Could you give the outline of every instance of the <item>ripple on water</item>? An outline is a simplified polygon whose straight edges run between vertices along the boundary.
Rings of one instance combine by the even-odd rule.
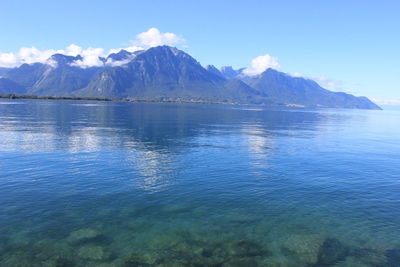
[[[333,266],[396,266],[400,260],[400,206],[397,200],[400,188],[398,169],[400,165],[399,114],[370,111],[269,110],[262,108],[244,108],[228,106],[58,101],[4,101],[0,105],[0,266]]]

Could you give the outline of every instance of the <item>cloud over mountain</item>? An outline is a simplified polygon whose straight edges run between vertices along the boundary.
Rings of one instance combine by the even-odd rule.
[[[131,46],[122,48],[113,48],[106,53],[104,48],[97,48],[89,47],[85,49],[75,44],[71,44],[63,49],[55,49],[41,50],[35,47],[21,47],[17,53],[0,51],[0,67],[10,68],[19,66],[25,63],[31,64],[32,63],[46,63],[50,65],[54,65],[54,62],[48,59],[54,54],[62,54],[70,56],[82,55],[82,60],[78,60],[71,65],[84,68],[95,66],[101,66],[103,63],[100,58],[102,57],[106,57],[110,54],[119,52],[123,49],[129,52],[132,52],[145,49],[151,47],[162,45],[177,45],[182,43],[185,41],[183,37],[181,37],[174,33],[168,32],[163,33],[158,29],[153,27],[144,32],[138,34],[134,40],[130,41]],[[117,63],[113,62],[113,64],[119,64]]]
[[[274,105],[290,105],[316,107],[328,107],[380,109],[366,97],[357,97],[345,93],[328,91],[309,79],[295,77],[276,70],[279,66],[276,60],[269,56],[264,56],[254,59],[252,66],[255,74],[263,69],[268,68],[258,75],[248,76],[241,72],[245,69],[235,70],[231,67],[226,67],[219,70],[214,67],[205,68],[195,59],[185,52],[174,47],[162,45],[131,53],[125,50],[110,54],[106,57],[98,57],[105,54],[103,48],[94,48],[82,49],[78,46],[72,44],[60,53],[52,55],[45,63],[24,64],[19,67],[3,71],[0,80],[0,93],[5,94],[22,94],[52,96],[71,96],[121,98],[128,98],[146,100],[190,101]],[[45,58],[46,54],[34,49],[21,50],[21,55],[30,60]]]
[[[277,58],[272,56],[268,54],[265,54],[252,59],[251,63],[251,67],[243,70],[244,74],[252,76],[255,75],[259,74],[263,72],[267,69],[269,68],[276,69],[280,69],[280,65]]]
[[[164,33],[162,33],[156,28],[150,28],[148,31],[138,34],[136,40],[132,41],[133,44],[137,43],[140,46],[148,47],[152,47],[164,45],[174,46],[185,41],[183,38],[173,33],[168,32]]]
[[[20,66],[25,63],[29,64],[36,63],[42,63],[57,69],[58,64],[51,56],[55,54],[60,54],[68,56],[77,57],[67,63],[71,66],[78,67],[84,69],[92,67],[98,67],[105,66],[116,67],[126,65],[134,59],[136,51],[145,50],[153,47],[165,45],[170,46],[178,46],[185,43],[185,39],[180,35],[170,32],[162,32],[158,29],[153,27],[136,35],[133,40],[129,41],[127,46],[118,48],[106,49],[99,47],[89,47],[85,48],[73,43],[62,49],[55,49],[41,50],[35,47],[22,47],[16,52],[4,52],[0,51],[0,68],[12,68]],[[268,69],[280,70],[281,66],[277,58],[269,54],[265,54],[256,57],[251,60],[249,67],[236,70],[226,68],[220,69],[226,77],[239,79],[252,77],[260,75]],[[320,85],[325,88],[335,91],[343,91],[344,87],[342,82],[331,79],[324,76],[306,76],[299,73],[288,73],[293,77],[300,77],[316,81]],[[123,54],[127,52],[124,57],[109,57],[113,54],[118,54],[122,51]]]

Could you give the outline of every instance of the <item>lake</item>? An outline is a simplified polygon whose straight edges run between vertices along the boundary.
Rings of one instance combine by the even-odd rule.
[[[254,106],[78,101],[4,100],[0,101],[0,266],[398,266],[400,252],[400,110],[283,109]]]

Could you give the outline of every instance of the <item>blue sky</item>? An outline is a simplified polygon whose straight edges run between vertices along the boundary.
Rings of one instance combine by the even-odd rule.
[[[161,35],[166,32],[174,33],[177,40],[173,44],[188,52],[204,65],[213,64],[217,66],[230,65],[236,68],[243,67],[251,67],[251,60],[259,56],[267,55],[279,65],[281,71],[300,74],[315,79],[331,89],[340,90],[376,99],[400,103],[400,1],[361,1],[357,0],[349,1],[258,1],[254,0],[240,1],[193,1],[157,1],[153,0],[143,1],[98,1],[6,0],[2,0],[0,4],[1,14],[0,54],[18,53],[21,47],[35,47],[40,51],[52,49],[64,49],[72,43],[84,48],[103,48],[105,52],[115,48],[129,47],[133,45],[144,46],[136,36],[154,27],[158,29]]]

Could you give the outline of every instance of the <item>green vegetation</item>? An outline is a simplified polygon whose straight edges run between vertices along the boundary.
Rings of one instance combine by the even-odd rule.
[[[94,101],[107,101],[130,102],[138,102],[161,103],[186,103],[209,104],[231,104],[233,105],[238,103],[224,102],[214,102],[210,101],[192,100],[185,100],[175,99],[177,100],[170,99],[150,100],[144,99],[122,98],[119,99],[115,98],[91,97],[79,97],[57,96],[49,96],[29,95],[7,94],[0,94],[0,99],[26,99],[49,100],[71,100]]]

